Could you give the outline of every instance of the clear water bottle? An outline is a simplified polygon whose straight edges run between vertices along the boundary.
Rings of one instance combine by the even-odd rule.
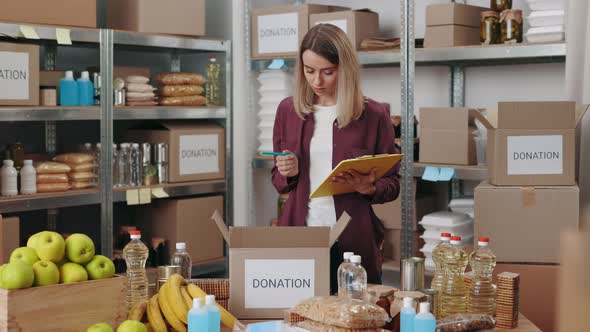
[[[126,262],[127,285],[126,304],[128,310],[134,304],[148,299],[148,281],[145,266],[149,253],[149,249],[141,240],[141,231],[131,231],[130,233],[131,241],[123,248],[123,256]]]
[[[338,296],[344,296],[345,292],[343,286],[344,273],[350,264],[350,258],[355,254],[352,252],[345,252],[343,255],[343,261],[340,265],[337,271],[338,292]]]
[[[176,251],[171,258],[171,261],[170,265],[181,266],[182,275],[186,280],[190,280],[192,275],[192,260],[186,249],[186,242],[177,242],[176,245]]]
[[[130,186],[140,186],[142,183],[142,167],[143,159],[141,154],[141,150],[139,148],[139,143],[131,143],[130,155],[129,160],[130,160],[129,164]]]
[[[111,168],[112,172],[112,183],[114,187],[118,187],[119,181],[119,179],[118,174],[119,176],[118,167],[118,154],[117,145],[113,143],[112,147],[113,155]]]
[[[479,314],[494,315],[496,307],[496,288],[492,282],[492,274],[496,264],[496,257],[489,247],[489,238],[485,237],[481,237],[478,241],[478,248],[470,254],[469,260],[471,268],[474,272],[474,277],[470,285],[468,294],[468,313]]]
[[[344,293],[343,296],[349,298],[362,300],[366,300],[367,290],[367,274],[365,270],[361,264],[361,256],[353,255],[351,259],[350,265],[343,272],[343,289]]]
[[[129,150],[129,143],[121,143],[117,158],[116,166],[117,170],[117,182],[116,187],[124,187],[129,186],[130,181],[129,170],[129,161],[130,157]]]

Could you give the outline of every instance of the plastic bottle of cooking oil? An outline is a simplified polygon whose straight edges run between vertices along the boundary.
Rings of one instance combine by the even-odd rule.
[[[210,57],[207,67],[206,97],[208,100],[209,105],[214,105],[218,106],[222,105],[222,102],[220,92],[221,83],[220,80],[220,65],[215,57]]]
[[[489,238],[485,237],[481,237],[478,241],[478,248],[470,255],[469,260],[471,268],[474,272],[474,278],[469,287],[468,300],[468,313],[485,314],[493,316],[495,312],[496,298],[496,289],[492,282],[492,273],[496,264],[496,257],[489,247]]]
[[[130,309],[134,304],[148,299],[148,281],[145,266],[149,253],[148,247],[141,241],[141,231],[131,231],[130,233],[131,241],[123,248],[123,256],[126,262],[127,268],[126,272],[128,280],[127,281],[127,290],[126,299],[127,309]]]
[[[464,281],[464,273],[468,263],[468,257],[461,245],[461,237],[457,236],[453,236],[450,241],[451,247],[446,253],[443,263],[445,275],[442,288],[441,297],[441,306],[439,314],[439,318],[443,318],[452,315],[466,312],[467,296],[468,291]]]
[[[447,250],[451,248],[450,241],[451,237],[451,233],[441,233],[440,238],[440,243],[433,249],[432,256],[433,260],[435,264],[435,270],[431,285],[431,289],[433,289],[441,293],[441,291],[444,279],[444,266],[443,261]],[[432,308],[432,312],[437,318],[440,311],[440,301],[437,302],[437,308]]]

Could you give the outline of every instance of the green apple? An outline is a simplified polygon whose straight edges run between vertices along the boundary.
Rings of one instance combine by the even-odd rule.
[[[95,248],[94,243],[91,238],[84,234],[77,233],[71,235],[65,240],[65,244],[66,256],[69,261],[80,264],[85,264],[92,260],[95,254]]]
[[[97,255],[86,265],[86,269],[91,280],[111,278],[115,275],[115,266],[111,259],[105,256],[101,255]]]
[[[117,332],[148,332],[146,327],[145,324],[139,321],[133,320],[127,320],[122,323],[118,326]]]
[[[32,286],[34,281],[34,274],[33,269],[30,265],[20,262],[16,262],[14,263],[10,263],[5,266],[2,271],[2,284],[5,289],[13,289],[28,288]]]
[[[98,323],[93,325],[86,330],[86,332],[114,332],[113,328],[107,323]]]
[[[36,249],[36,242],[40,234],[44,232],[39,232],[35,234],[31,236],[30,236],[27,242],[27,247],[34,249]]]
[[[13,263],[18,261],[32,266],[35,263],[39,261],[39,258],[36,253],[35,249],[34,249],[27,247],[21,247],[16,249],[11,253],[10,257],[9,262]]]
[[[51,261],[55,263],[60,262],[64,256],[65,252],[65,242],[63,238],[60,234],[53,232],[46,231],[39,234],[39,235],[35,242],[36,250],[38,257],[42,260],[47,260]]]
[[[79,282],[88,280],[88,275],[86,269],[82,266],[78,264],[69,262],[63,265],[59,268],[60,278],[60,283],[66,284],[71,283]]]
[[[2,280],[2,272],[6,266],[8,264],[4,264],[0,266],[0,288],[3,289],[4,289],[3,283]]]
[[[32,266],[34,273],[35,278],[34,282],[34,286],[45,286],[58,284],[60,280],[60,276],[59,269],[56,264],[50,261],[38,261]]]

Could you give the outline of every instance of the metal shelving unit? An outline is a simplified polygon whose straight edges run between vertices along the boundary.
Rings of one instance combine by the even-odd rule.
[[[22,212],[45,209],[49,209],[87,205],[101,204],[101,196],[99,190],[77,190],[60,193],[48,194],[25,195],[17,196],[13,198],[4,198],[0,199],[0,210],[4,213]]]
[[[113,202],[126,202],[126,190],[149,189],[154,189],[161,188],[170,198],[178,197],[182,197],[196,195],[201,195],[213,193],[226,193],[226,184],[225,180],[215,180],[211,181],[204,181],[170,184],[166,184],[151,186],[120,188],[113,188]]]
[[[115,107],[113,113],[114,120],[143,120],[156,119],[160,120],[169,119],[226,119],[227,115],[226,108],[222,107],[140,107]]]

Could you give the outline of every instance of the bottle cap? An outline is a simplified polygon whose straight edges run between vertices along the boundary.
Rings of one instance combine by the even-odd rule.
[[[141,237],[141,232],[137,230],[134,230],[129,232],[131,239],[140,239]]]
[[[362,260],[361,257],[362,256],[356,255],[352,255],[350,259],[352,263],[359,264],[360,264]]]
[[[413,298],[409,297],[404,297],[403,300],[403,307],[406,308],[413,308],[414,306],[414,302]]]
[[[185,250],[186,248],[186,243],[184,242],[177,242],[176,245],[176,249],[179,250]]]
[[[3,162],[4,166],[11,167],[13,167],[14,163],[12,160],[4,160]]]
[[[90,143],[84,143],[85,148],[87,149],[91,149],[92,148],[92,144]]]
[[[421,302],[419,305],[420,314],[421,313],[430,313],[430,303],[426,302]]]
[[[101,143],[96,143],[96,148],[99,149],[101,148]]]
[[[66,71],[65,74],[65,79],[69,80],[73,80],[74,78],[73,71]]]
[[[450,241],[451,239],[451,234],[449,233],[441,233],[440,238],[441,241]]]
[[[132,146],[132,148],[138,149],[139,148],[139,144],[137,143],[133,143]]]
[[[193,308],[199,308],[203,306],[203,299],[201,298],[194,298],[193,301]]]
[[[478,245],[481,246],[485,247],[489,245],[489,243],[490,239],[487,237],[480,237],[478,241]]]
[[[344,252],[343,257],[346,260],[350,260],[350,258],[355,254],[352,252]]]
[[[25,165],[32,165],[33,163],[33,161],[31,160],[24,160],[23,163]]]
[[[459,236],[452,236],[451,239],[451,244],[452,244],[456,245],[461,244],[461,237]]]
[[[215,57],[211,57],[209,58],[210,62],[215,63],[216,62],[216,58]]]
[[[213,295],[206,295],[205,300],[206,305],[214,305],[215,303],[215,296]]]
[[[84,80],[89,80],[89,72],[87,71],[83,71],[81,74],[81,79]]]

